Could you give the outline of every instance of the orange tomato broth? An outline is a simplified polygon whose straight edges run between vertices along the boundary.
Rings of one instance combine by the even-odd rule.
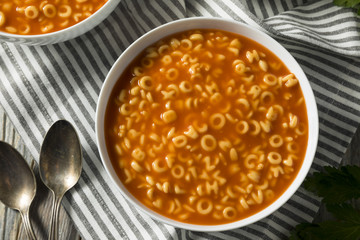
[[[250,63],[246,56],[246,52],[256,50],[266,55],[259,57],[268,63],[268,72],[282,78],[290,73],[286,66],[268,49],[256,42],[243,36],[228,32],[208,29],[210,30],[193,30],[171,35],[152,45],[153,50],[166,43],[170,47],[167,52],[152,58],[154,64],[149,68],[142,67],[140,76],[134,75],[134,68],[147,61],[151,48],[142,52],[126,69],[114,87],[107,106],[105,117],[105,136],[108,153],[117,175],[132,195],[149,208],[162,215],[186,223],[204,225],[213,225],[229,223],[248,217],[262,210],[279,198],[295,178],[302,164],[305,154],[308,138],[308,125],[305,101],[299,84],[291,87],[281,86],[267,86],[263,80],[265,72],[259,69],[258,60]],[[238,153],[238,160],[234,161],[229,158],[229,150],[225,151],[218,146],[214,150],[209,152],[202,149],[174,148],[172,140],[167,137],[171,128],[175,127],[175,136],[183,134],[197,121],[198,125],[209,124],[209,116],[213,113],[220,113],[228,110],[232,117],[239,121],[244,120],[253,112],[251,119],[264,122],[266,118],[264,111],[248,110],[236,104],[237,99],[242,98],[252,99],[249,91],[253,85],[261,86],[261,91],[271,91],[276,95],[273,102],[258,103],[258,107],[262,106],[268,109],[275,104],[283,106],[283,114],[278,113],[277,119],[271,122],[271,130],[268,134],[262,130],[260,134],[253,136],[248,132],[242,135],[237,133],[236,126],[226,118],[226,124],[222,129],[216,130],[209,127],[206,133],[197,133],[200,135],[209,134],[215,137],[218,145],[222,141],[229,141]],[[123,116],[120,110],[122,103],[119,99],[123,88],[126,94],[124,98],[126,102],[134,98],[130,90],[139,85],[139,79],[145,75],[152,76],[154,88],[151,92],[153,101],[160,104],[151,108],[150,103],[141,115],[141,121],[131,123],[131,129],[135,129],[139,134],[134,141],[130,139],[127,127],[129,115]],[[180,93],[173,99],[164,101],[159,85],[165,90],[168,84],[179,85],[183,80],[190,81],[193,91],[189,93]],[[205,85],[213,80],[218,86],[218,92],[223,96],[220,102],[213,104],[196,88],[197,84],[208,94]],[[234,72],[233,61],[236,59],[240,59],[252,69],[244,75],[254,74],[254,79],[249,84]],[[272,151],[280,152],[283,160],[279,165],[282,169],[276,178],[271,167],[276,167],[268,161],[267,154]],[[190,50],[184,45],[172,47],[171,42],[175,39],[188,39],[195,33],[201,33],[205,40],[194,40]],[[179,179],[173,177],[167,161],[170,153],[175,150],[176,155],[171,166],[180,165],[184,170],[184,176]],[[135,171],[131,166],[133,159],[132,152],[136,148],[141,149],[146,155],[145,159],[137,162],[142,168],[141,172]],[[192,64],[170,54],[177,50],[204,64],[197,69],[190,70]],[[197,205],[201,199],[209,199],[213,204],[211,212],[203,215],[197,212]],[[163,122],[167,102],[176,113],[177,119],[169,124]],[[269,145],[269,138],[275,133],[283,137],[284,144],[277,149]],[[241,44],[237,46],[239,55],[220,46],[237,38]],[[258,158],[254,169],[247,169],[244,164],[244,159],[251,154],[255,154]],[[172,67],[179,69],[179,74],[176,80],[169,81],[164,77],[166,70]],[[289,120],[289,113],[296,115],[299,121],[296,128],[285,127]],[[259,197],[258,187],[263,187],[267,180],[269,191],[263,189],[263,201],[259,205],[253,199]],[[287,150],[287,143],[292,138],[299,150],[294,155]],[[189,97],[198,98],[197,106],[187,110],[185,102]],[[154,171],[153,163],[154,159],[160,159],[160,166],[168,170],[160,173]],[[151,147],[160,145],[164,140],[163,149],[151,157],[148,152]],[[261,178],[256,182],[247,177],[251,171],[257,171]],[[237,211],[228,213],[229,219],[220,218],[228,205]],[[161,60],[169,52],[173,62],[166,66]],[[188,137],[187,145],[198,146],[200,137],[192,139]],[[226,95],[229,86],[239,92],[233,96]],[[148,137],[154,132],[161,138],[158,142]],[[175,194],[175,185],[187,193]],[[130,105],[130,111],[138,111],[138,104]],[[223,60],[216,62],[217,54],[225,56]],[[194,79],[190,79],[194,72],[202,74]],[[295,134],[301,122],[301,135]],[[240,109],[244,116],[239,116],[234,109]],[[145,142],[140,146],[141,135],[145,136]],[[151,185],[145,176],[150,176],[153,180]],[[126,183],[128,177],[125,171],[131,174],[130,181]],[[201,208],[207,208],[208,203],[202,203]],[[129,150],[126,146],[127,139],[131,146]],[[142,99],[147,98],[139,93],[138,97]],[[206,51],[210,52],[214,57],[210,58]],[[206,156],[210,156],[210,161],[204,160]],[[210,188],[217,184],[219,189]],[[243,200],[247,201],[243,205],[239,202]],[[288,159],[287,166],[283,163]],[[116,144],[121,151],[116,150]],[[290,161],[294,164],[288,166]],[[255,109],[255,104],[250,109]]]
[[[103,6],[108,0],[87,0],[83,1],[69,0],[2,0],[0,3],[0,31],[16,34],[25,35],[36,35],[59,31],[74,25],[84,20],[93,14]],[[39,13],[28,18],[25,13],[25,12],[28,7],[35,7]],[[44,5],[52,6],[51,5],[55,7],[55,11],[50,10],[51,14],[49,17],[45,16],[44,11]],[[63,15],[67,10],[69,6],[72,9],[69,17]]]

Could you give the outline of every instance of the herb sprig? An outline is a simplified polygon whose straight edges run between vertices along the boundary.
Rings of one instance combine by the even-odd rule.
[[[360,17],[360,0],[333,0],[334,5],[336,5],[342,7],[353,8],[357,10],[357,13]]]
[[[315,173],[304,181],[304,188],[322,197],[322,201],[325,205],[326,209],[334,216],[335,220],[331,220],[318,223],[300,223],[291,233],[290,240],[304,240],[302,239],[317,240],[323,239],[332,240],[355,240],[360,239],[360,209],[353,207],[350,203],[351,200],[355,200],[360,198],[360,167],[347,165],[338,169],[333,167],[324,167],[324,171]]]

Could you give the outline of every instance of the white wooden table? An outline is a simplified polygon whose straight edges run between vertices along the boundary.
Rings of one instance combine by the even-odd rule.
[[[39,240],[43,239],[47,239],[47,235],[49,228],[51,204],[50,192],[42,182],[39,177],[37,164],[26,149],[26,143],[24,143],[15,129],[1,106],[0,107],[0,140],[8,142],[18,149],[28,162],[30,166],[32,166],[36,175],[38,188],[37,193],[31,208],[30,217],[35,234]],[[0,202],[0,240],[7,240],[26,239],[26,237],[20,215],[17,211],[7,208]],[[76,239],[81,239],[76,229],[62,207],[60,213],[59,240],[67,239],[71,240]],[[343,159],[342,164],[353,164],[360,165],[360,131],[359,128]],[[322,206],[315,221],[322,221],[331,217]]]

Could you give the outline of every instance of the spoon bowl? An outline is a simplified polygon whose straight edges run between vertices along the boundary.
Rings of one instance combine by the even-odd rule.
[[[19,152],[7,143],[0,141],[0,201],[4,203],[8,207],[19,211],[21,215],[26,233],[30,239],[36,239],[32,229],[29,217],[29,209],[36,193],[36,180],[34,174],[25,160]]]
[[[53,195],[53,205],[52,216],[50,226],[50,230],[49,239],[57,239],[58,235],[58,214],[61,201],[65,193],[76,184],[81,174],[82,168],[82,154],[80,142],[77,134],[73,126],[67,120],[59,120],[52,125],[46,135],[41,148],[40,157],[40,176],[45,185],[50,189]]]

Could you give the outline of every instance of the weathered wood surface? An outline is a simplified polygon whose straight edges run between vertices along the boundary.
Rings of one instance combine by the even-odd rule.
[[[37,163],[32,158],[18,134],[1,106],[0,107],[0,140],[5,141],[13,145],[25,158],[33,168],[37,179],[37,184],[38,186],[37,193],[31,208],[30,217],[35,234],[38,239],[47,239],[47,236],[49,228],[51,204],[51,196],[49,191],[39,178]],[[0,202],[0,240],[9,240],[26,239],[26,236],[23,227],[21,218],[18,212],[11,209],[7,208]],[[81,239],[76,229],[62,207],[60,211],[59,239],[77,240]],[[360,164],[360,131],[359,128],[343,159],[342,164]],[[319,212],[314,221],[321,221],[331,218],[331,217],[322,206]]]
[[[41,182],[38,171],[38,166],[36,162],[32,157],[18,134],[1,106],[0,107],[0,140],[4,141],[13,145],[24,157],[33,169],[37,179],[37,193],[30,209],[30,218],[37,240],[48,239],[48,235],[51,209],[52,207],[50,190]],[[0,201],[0,240],[8,240],[27,239],[22,223],[20,215],[17,211],[7,208]],[[80,237],[72,222],[65,211],[63,207],[61,207],[59,215],[59,239],[79,240]]]

